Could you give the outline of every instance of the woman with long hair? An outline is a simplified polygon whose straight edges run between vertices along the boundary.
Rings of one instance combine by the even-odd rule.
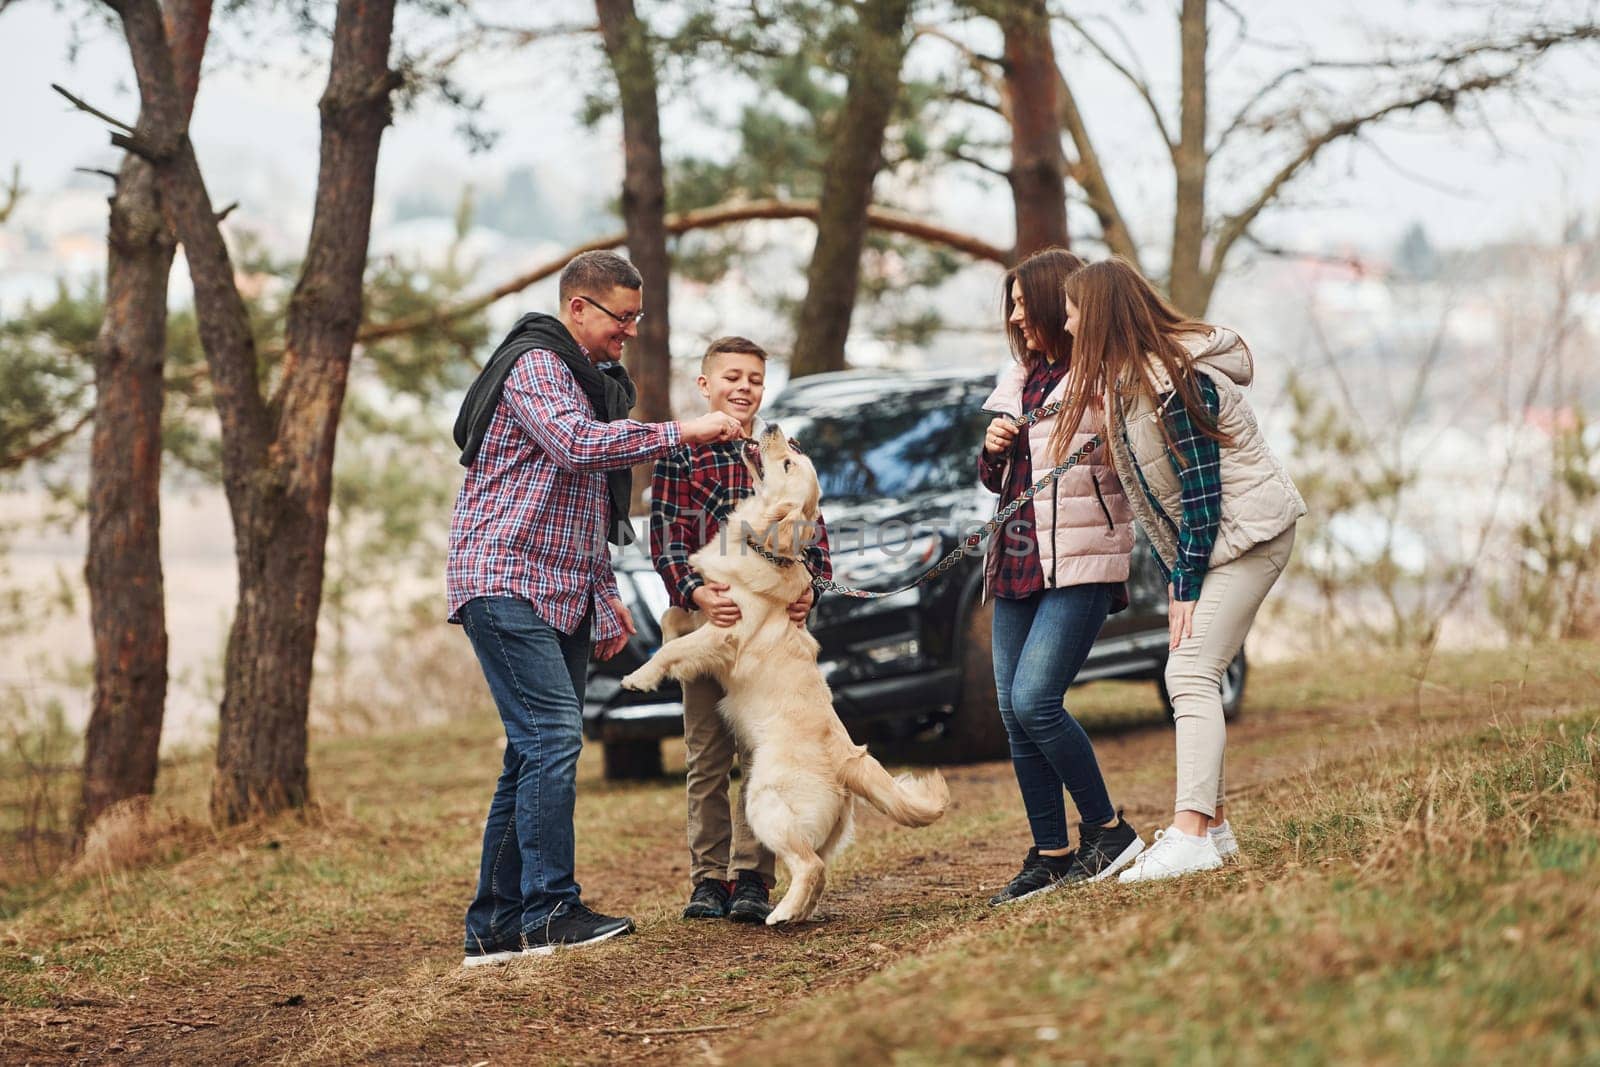
[[[1115,257],[1077,271],[1065,281],[1067,328],[1073,337],[1073,371],[1064,393],[1061,426],[1098,407],[1107,412],[1112,460],[1122,488],[1169,578],[1169,656],[1165,676],[1176,724],[1176,798],[1173,824],[1119,877],[1122,882],[1157,880],[1218,868],[1239,849],[1226,817],[1223,771],[1225,728],[1220,689],[1222,674],[1240,649],[1260,605],[1290,558],[1297,520],[1306,510],[1300,494],[1268,446],[1242,390],[1253,377],[1253,355],[1236,333],[1178,313],[1129,263]]]
[[[992,639],[997,698],[1033,840],[1020,872],[989,903],[1010,904],[1069,883],[1105,879],[1134,859],[1144,844],[1112,804],[1089,738],[1064,707],[1064,695],[1081,667],[1109,611],[1125,606],[1133,532],[1130,507],[1101,447],[1040,492],[1015,515],[991,545],[985,563],[985,594],[994,597]],[[1086,404],[1068,421],[1056,415],[1039,416],[1022,432],[1024,417],[1061,400],[1075,356],[1072,339],[1065,329],[1064,282],[1083,261],[1062,249],[1047,249],[1028,258],[1006,274],[1003,297],[1008,338],[1015,359],[1003,371],[983,410],[998,413],[986,432],[979,464],[981,481],[1007,505],[1103,428],[1098,408]],[[1078,849],[1070,849],[1063,791],[1070,794],[1081,818]]]

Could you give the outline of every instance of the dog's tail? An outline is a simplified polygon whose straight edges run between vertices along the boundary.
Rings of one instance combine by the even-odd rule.
[[[860,745],[857,752],[846,761],[842,776],[844,783],[849,791],[865,799],[881,812],[900,825],[911,827],[925,827],[940,818],[947,809],[950,799],[948,784],[936,770],[916,777],[910,775],[892,776]]]

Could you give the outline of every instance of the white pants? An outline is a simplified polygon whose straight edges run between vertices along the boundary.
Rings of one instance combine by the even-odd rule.
[[[1170,654],[1164,676],[1175,717],[1177,784],[1175,811],[1198,811],[1212,818],[1224,800],[1223,764],[1226,732],[1220,690],[1222,675],[1241,647],[1260,605],[1289,561],[1295,536],[1293,525],[1271,540],[1257,545],[1238,558],[1206,572],[1194,614],[1191,634]]]

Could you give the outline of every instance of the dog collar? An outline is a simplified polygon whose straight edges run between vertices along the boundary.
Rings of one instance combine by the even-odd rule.
[[[795,558],[784,557],[770,551],[755,542],[753,538],[748,536],[744,539],[746,545],[764,559],[780,567],[788,567],[799,561]]]

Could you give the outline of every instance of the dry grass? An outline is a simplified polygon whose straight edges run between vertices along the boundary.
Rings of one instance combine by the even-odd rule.
[[[435,729],[318,744],[313,759],[314,812],[219,833],[201,829],[209,770],[202,757],[164,765],[161,794],[142,826],[106,834],[106,862],[0,888],[0,1058],[53,1062],[64,1046],[171,1061],[598,1062],[699,1057],[817,1062],[1062,1061],[1085,1033],[1126,1035],[1091,1060],[1488,1062],[1502,1046],[1528,1047],[1547,1063],[1600,1057],[1595,1022],[1600,791],[1594,644],[1569,643],[1439,660],[1420,689],[1407,660],[1358,658],[1259,669],[1229,755],[1247,867],[1199,883],[1142,890],[1107,886],[998,914],[981,899],[1010,873],[1027,842],[1014,782],[1004,764],[953,770],[954,810],[935,827],[906,833],[870,817],[828,889],[829,921],[784,933],[677,921],[688,866],[682,840],[682,780],[617,786],[599,780],[597,751],[580,764],[579,873],[587,900],[640,918],[639,935],[604,949],[464,975],[454,950],[501,743],[489,709]],[[1115,794],[1147,831],[1164,820],[1171,787],[1170,742],[1147,687],[1096,687],[1073,698],[1106,728],[1096,743]]]
[[[1108,1061],[1211,1063],[1495,1063],[1514,1055],[1529,1063],[1586,1063],[1600,1055],[1600,763],[1600,726],[1592,709],[1583,715],[1527,727],[1491,727],[1468,739],[1378,763],[1359,760],[1271,790],[1238,809],[1249,865],[1219,877],[1152,887],[1100,886],[1046,898],[1025,923],[976,930],[853,989],[811,1002],[726,1051],[731,1060],[774,1048],[806,1048],[820,1064]]]

